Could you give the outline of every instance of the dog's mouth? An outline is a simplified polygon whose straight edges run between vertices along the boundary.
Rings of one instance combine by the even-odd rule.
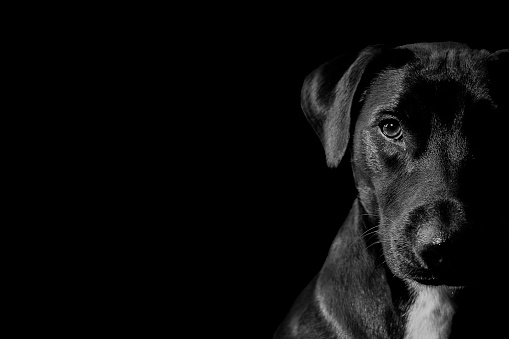
[[[456,254],[449,256],[433,253],[426,254],[423,258],[416,255],[415,251],[412,247],[403,245],[397,242],[392,242],[392,245],[386,256],[388,265],[395,275],[405,280],[411,280],[426,285],[445,285],[454,287],[458,287],[470,285],[474,283],[480,278],[487,274],[477,259],[473,256],[463,256]]]
[[[448,275],[430,274],[427,272],[414,272],[407,275],[407,279],[417,282],[424,285],[428,285],[437,286],[442,285],[454,287],[463,287],[472,284],[475,279],[472,277],[461,276],[455,275]]]

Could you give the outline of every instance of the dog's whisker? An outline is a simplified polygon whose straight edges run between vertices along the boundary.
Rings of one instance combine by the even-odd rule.
[[[386,264],[386,262],[384,258],[375,268],[376,269],[381,268],[383,264]],[[383,256],[384,255],[380,256],[383,257]],[[378,261],[380,259],[379,257]]]
[[[372,227],[371,227],[367,229],[361,234],[356,238],[354,242],[362,238],[369,233],[370,233],[379,226],[374,226]]]
[[[375,229],[379,226],[378,225],[374,225],[376,226],[373,226],[369,228],[364,231],[361,235],[362,237],[362,234],[363,234],[373,229]]]
[[[378,229],[375,229],[368,232],[364,232],[361,236],[357,237],[360,239],[361,238],[366,238],[371,235],[374,234],[378,233]]]
[[[377,217],[378,219],[379,215],[378,214],[366,213],[361,213],[362,216],[368,216]]]
[[[356,243],[360,240],[367,237],[377,233],[378,231],[378,226],[373,226],[364,231],[362,234],[355,238],[355,240],[350,243],[350,246]]]
[[[378,263],[375,267],[375,269],[377,269],[381,267],[382,265],[386,263],[385,256],[383,252],[381,255],[379,255],[375,261],[376,262],[380,261],[380,260],[382,261]]]
[[[374,234],[378,234],[378,230],[374,230],[364,235],[363,238],[367,238],[367,237],[372,235]]]
[[[375,241],[375,242],[366,247],[366,250],[373,246],[373,245],[380,244],[381,244],[381,241]]]

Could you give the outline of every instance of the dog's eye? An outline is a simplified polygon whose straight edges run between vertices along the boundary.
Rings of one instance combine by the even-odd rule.
[[[380,126],[381,132],[387,137],[393,139],[398,139],[402,134],[402,129],[399,123],[396,119],[389,119],[382,121],[379,126]]]

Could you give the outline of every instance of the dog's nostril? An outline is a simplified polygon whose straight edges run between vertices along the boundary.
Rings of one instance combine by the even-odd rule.
[[[422,250],[421,255],[420,253],[421,258],[429,270],[430,269],[437,269],[443,267],[445,264],[445,257],[443,252],[440,246],[430,246]]]

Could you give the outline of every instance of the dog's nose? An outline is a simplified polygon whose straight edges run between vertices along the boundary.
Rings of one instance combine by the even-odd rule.
[[[417,254],[426,268],[433,271],[441,271],[445,269],[449,264],[450,258],[450,254],[446,252],[448,252],[447,245],[437,240],[435,243],[428,244],[421,247],[417,252]]]
[[[442,233],[434,223],[428,223],[417,232],[417,240],[414,248],[414,252],[422,268],[424,269],[434,277],[447,284],[459,284],[469,273],[476,264],[474,262],[473,251],[468,249],[472,239],[467,239],[464,232]]]
[[[439,220],[431,220],[421,226],[417,233],[416,241],[414,249],[417,257],[423,267],[428,270],[436,272],[446,270],[451,263],[452,256],[454,255],[455,237],[450,234],[445,234],[441,229]]]
[[[449,239],[444,241],[440,241],[422,246],[417,252],[421,265],[428,273],[435,283],[450,285],[462,285],[475,277],[471,273],[478,271],[480,263],[465,250],[466,246],[461,241],[457,242]]]

